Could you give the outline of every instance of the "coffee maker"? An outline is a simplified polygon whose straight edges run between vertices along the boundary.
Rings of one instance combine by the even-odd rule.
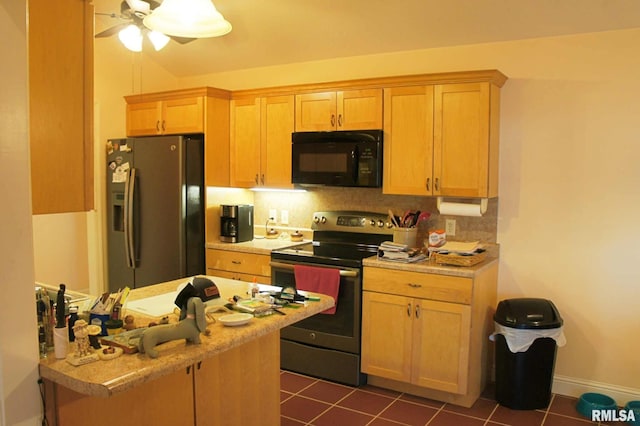
[[[220,222],[221,226],[220,233],[220,240],[223,242],[238,243],[252,240],[254,236],[253,217],[253,205],[220,205]]]

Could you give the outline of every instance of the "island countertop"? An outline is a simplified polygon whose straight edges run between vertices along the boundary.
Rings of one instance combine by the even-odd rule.
[[[189,344],[183,339],[167,342],[156,347],[160,355],[154,359],[140,353],[123,355],[107,362],[102,360],[75,367],[63,359],[55,359],[53,353],[47,358],[41,360],[39,367],[41,377],[85,395],[107,397],[185,368],[261,337],[332,307],[335,301],[327,295],[313,294],[320,299],[297,309],[282,308],[286,315],[275,314],[266,317],[254,318],[246,325],[234,327],[226,327],[219,321],[209,324],[210,335],[201,334],[201,344]],[[132,290],[129,297],[130,301],[154,296],[176,291],[177,287],[191,279],[186,278]],[[224,301],[236,294],[240,295],[245,294],[248,283],[224,278],[208,276],[217,285]],[[217,318],[225,313],[213,313],[213,317]],[[74,345],[70,344],[70,353]],[[177,318],[173,315],[172,322]]]

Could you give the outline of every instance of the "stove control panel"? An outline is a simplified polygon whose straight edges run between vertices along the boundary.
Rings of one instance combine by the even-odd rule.
[[[313,216],[311,228],[316,231],[333,231],[383,234],[392,234],[392,224],[390,223],[387,215],[381,213],[352,211],[325,211],[323,212],[315,212]]]

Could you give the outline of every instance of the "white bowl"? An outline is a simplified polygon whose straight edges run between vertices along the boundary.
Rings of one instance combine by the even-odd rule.
[[[247,324],[253,317],[253,314],[243,313],[239,313],[235,314],[224,315],[217,319],[226,326],[238,326]]]

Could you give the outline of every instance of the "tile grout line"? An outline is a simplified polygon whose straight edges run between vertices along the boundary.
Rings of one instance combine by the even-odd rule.
[[[372,420],[371,421],[367,423],[367,425],[371,424],[375,420],[380,418],[379,416],[395,402],[399,400],[400,398],[404,393],[400,393],[394,398],[389,398],[391,401],[382,409],[375,415],[374,415]],[[374,392],[369,392],[367,393],[381,395]],[[395,423],[402,424],[402,423],[394,421]],[[388,420],[390,419],[383,418],[383,419]]]

